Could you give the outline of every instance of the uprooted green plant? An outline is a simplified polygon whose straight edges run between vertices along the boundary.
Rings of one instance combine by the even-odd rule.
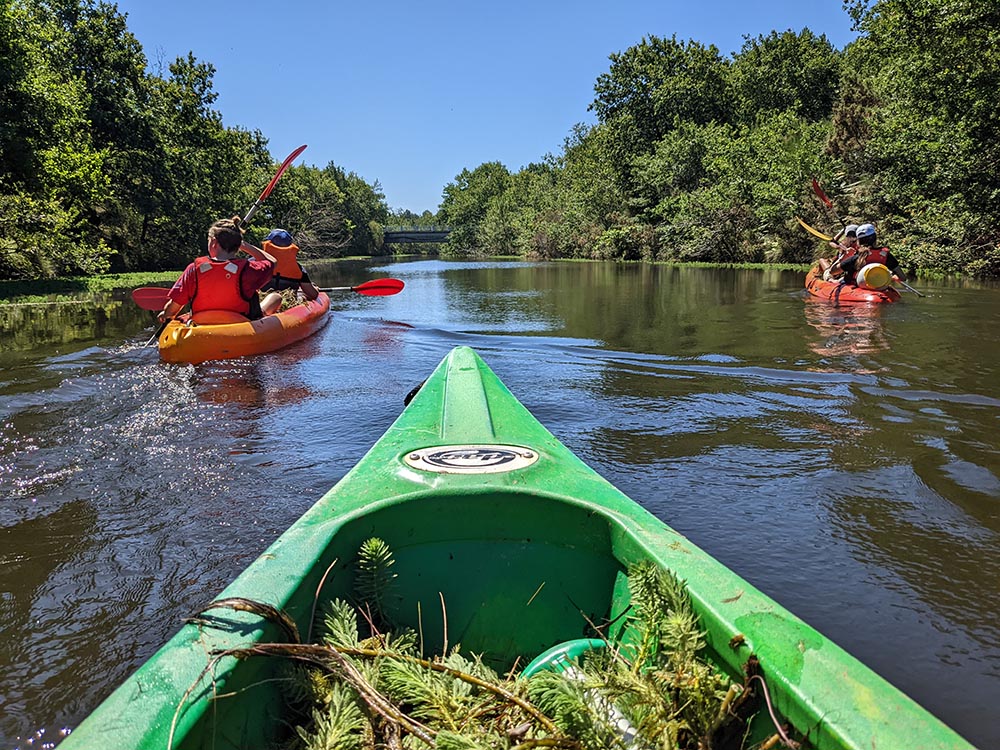
[[[358,603],[330,600],[322,611],[319,644],[263,644],[225,652],[238,657],[263,655],[288,657],[294,664],[289,697],[305,717],[289,747],[317,750],[434,747],[450,750],[523,749],[535,747],[728,750],[747,747],[748,725],[758,705],[749,674],[746,684],[733,683],[699,656],[706,644],[682,581],[653,564],[639,564],[628,569],[631,604],[615,643],[588,652],[577,665],[555,665],[526,677],[510,673],[502,677],[475,655],[463,654],[458,646],[430,660],[421,655],[417,635],[407,628],[392,628],[381,605],[396,579],[391,552],[382,540],[367,540],[358,559]]]

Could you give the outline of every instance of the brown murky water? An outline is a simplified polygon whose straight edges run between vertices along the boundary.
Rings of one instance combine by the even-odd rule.
[[[474,346],[526,406],[577,454],[651,511],[875,669],[979,746],[1000,747],[1000,450],[1000,287],[921,283],[926,296],[883,308],[837,308],[804,297],[802,273],[588,264],[466,263],[423,261],[377,267],[331,266],[315,273],[324,285],[347,285],[384,275],[403,278],[408,288],[396,297],[336,296],[331,324],[313,338],[273,356],[196,366],[163,366],[144,344],[152,323],[123,293],[78,304],[0,310],[0,749],[52,746],[177,629],[183,617],[210,599],[348,470],[397,416],[405,396],[455,344]]]

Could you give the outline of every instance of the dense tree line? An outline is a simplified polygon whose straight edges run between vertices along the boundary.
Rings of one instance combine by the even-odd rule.
[[[610,59],[610,68],[595,82],[595,126],[577,126],[558,153],[514,172],[494,161],[463,172],[445,187],[440,219],[454,227],[448,246],[452,252],[518,253],[526,256],[738,262],[811,261],[817,242],[797,225],[797,216],[834,234],[843,220],[872,221],[905,264],[918,269],[1000,276],[1000,176],[994,166],[1000,159],[1000,110],[995,103],[1000,81],[1000,5],[972,0],[852,0],[845,5],[859,37],[842,51],[807,29],[747,38],[741,50],[725,59],[714,46],[651,36]],[[835,203],[829,212],[810,188],[814,176]]]
[[[248,210],[278,166],[260,132],[224,126],[220,112],[214,109],[213,66],[188,54],[155,74],[117,5],[91,0],[0,0],[0,278],[31,278],[116,271],[181,268],[204,247],[207,227],[217,218]],[[331,164],[323,169],[298,165],[287,172],[255,220],[252,233],[277,225],[289,229],[312,255],[369,254],[381,250],[381,227],[389,213],[381,188]]]
[[[610,57],[610,68],[595,81],[594,126],[576,126],[558,151],[514,172],[496,161],[465,170],[445,187],[440,213],[389,212],[380,187],[338,167],[294,166],[283,178],[250,229],[257,234],[275,224],[289,228],[313,256],[380,253],[384,223],[452,226],[447,251],[530,256],[636,260],[809,261],[818,246],[795,222],[796,215],[834,234],[841,220],[873,220],[894,251],[910,268],[1000,276],[1000,175],[1000,110],[995,103],[1000,76],[1000,6],[968,0],[847,0],[858,38],[841,51],[807,29],[747,38],[741,50],[727,58],[711,45],[654,36]],[[188,54],[154,73],[116,5],[92,0],[0,0],[0,279],[178,268],[203,246],[207,224],[250,205],[278,165],[260,132],[225,126],[214,105],[213,66]],[[828,212],[809,188],[815,176],[836,205]]]

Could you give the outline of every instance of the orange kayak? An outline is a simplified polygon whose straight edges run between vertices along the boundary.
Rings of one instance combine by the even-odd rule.
[[[310,336],[326,324],[330,303],[328,295],[322,292],[317,299],[258,320],[233,323],[207,325],[192,324],[183,318],[172,321],[165,327],[158,340],[160,358],[166,362],[194,364],[210,360],[230,359],[245,356],[272,352]]]
[[[890,286],[882,290],[876,290],[835,282],[824,281],[818,267],[813,267],[808,273],[805,280],[805,287],[809,293],[817,297],[830,300],[836,303],[892,303],[900,300],[900,293]]]

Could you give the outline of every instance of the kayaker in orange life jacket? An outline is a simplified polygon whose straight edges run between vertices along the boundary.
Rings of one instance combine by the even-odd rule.
[[[299,248],[295,243],[291,234],[283,229],[276,228],[269,233],[263,243],[264,250],[276,258],[276,262],[273,279],[262,288],[266,290],[273,290],[279,292],[286,289],[301,290],[307,300],[315,300],[319,294],[319,290],[312,284],[307,272],[297,260]],[[269,313],[267,303],[265,299],[264,312]]]
[[[867,223],[860,225],[857,229],[858,247],[855,253],[849,255],[834,263],[830,269],[831,276],[836,277],[842,273],[844,282],[853,285],[857,285],[857,273],[865,266],[871,263],[879,263],[886,266],[892,275],[892,279],[896,281],[906,281],[907,277],[900,267],[898,261],[886,247],[876,247],[877,241],[875,225]]]
[[[190,303],[195,323],[201,315],[204,322],[235,322],[209,319],[214,317],[238,314],[250,319],[263,317],[257,291],[272,279],[276,260],[272,255],[243,240],[239,217],[217,220],[209,229],[207,255],[196,258],[185,270],[168,293],[168,301],[158,317],[161,323],[176,316],[185,305]],[[241,250],[251,259],[236,257]]]

